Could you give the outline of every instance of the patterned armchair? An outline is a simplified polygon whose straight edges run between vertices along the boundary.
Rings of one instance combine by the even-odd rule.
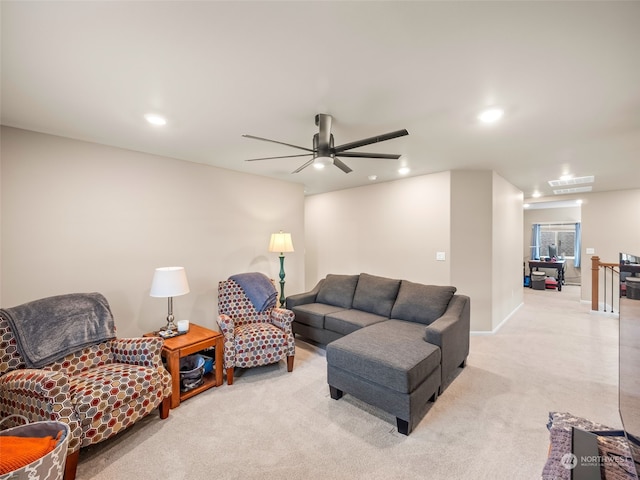
[[[259,312],[255,307],[241,286],[232,279],[219,282],[218,289],[218,303],[219,315],[217,319],[218,324],[224,336],[224,365],[227,375],[227,385],[233,385],[234,367],[247,368],[275,363],[286,357],[288,373],[293,370],[295,351],[295,342],[292,330],[292,323],[294,319],[294,313],[287,309],[271,307]]]
[[[39,368],[28,368],[11,322],[7,319],[9,310],[0,311],[0,419],[18,413],[31,421],[50,420],[61,421],[69,425],[71,433],[65,470],[65,480],[74,480],[80,448],[103,441],[126,428],[159,407],[159,416],[163,419],[169,415],[171,388],[171,376],[163,366],[161,358],[162,339],[157,337],[122,339],[112,338],[83,348]],[[99,294],[86,294],[94,295],[103,300],[110,317],[111,313],[105,298]],[[12,419],[7,419],[4,425],[10,428]],[[68,296],[50,297],[63,298]]]

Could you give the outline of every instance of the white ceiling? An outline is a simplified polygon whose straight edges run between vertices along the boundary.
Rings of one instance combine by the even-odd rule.
[[[552,195],[548,181],[568,172],[576,176],[595,175],[594,192],[640,187],[640,2],[230,2],[13,2],[1,2],[2,39],[2,124],[302,183],[310,194],[369,184],[368,175],[376,174],[379,182],[398,178],[397,167],[404,162],[418,175],[454,169],[492,169],[529,195],[536,190]],[[319,172],[310,167],[293,176],[291,172],[306,161],[305,157],[246,163],[247,158],[303,153],[290,147],[242,138],[245,133],[311,148],[316,113],[331,114],[336,145],[404,128],[411,135],[359,149],[363,151],[404,154],[403,160],[343,159],[354,171],[346,175],[334,166]],[[480,125],[475,118],[478,109],[496,104],[506,108],[504,120],[493,126]],[[169,120],[165,127],[152,127],[142,119],[146,112],[162,113]]]

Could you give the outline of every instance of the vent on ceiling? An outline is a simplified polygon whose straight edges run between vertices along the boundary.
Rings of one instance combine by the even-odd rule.
[[[587,186],[585,187],[576,187],[560,189],[555,189],[554,188],[553,193],[557,195],[562,194],[580,193],[584,192],[588,192],[592,191],[592,186]]]
[[[590,183],[594,183],[594,176],[585,176],[583,177],[578,177],[567,179],[550,180],[548,182],[551,187],[556,187],[574,185]]]

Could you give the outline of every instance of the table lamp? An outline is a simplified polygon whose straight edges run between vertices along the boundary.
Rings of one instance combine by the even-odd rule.
[[[281,231],[278,233],[272,233],[269,246],[269,252],[279,252],[280,264],[280,271],[279,275],[280,279],[280,287],[281,293],[279,301],[280,307],[284,307],[285,300],[284,291],[285,280],[284,259],[284,253],[294,252],[294,250],[290,233],[284,233]]]
[[[168,310],[166,330],[173,331],[177,328],[174,322],[173,309],[173,304],[172,300],[174,296],[178,296],[186,294],[190,291],[184,267],[163,267],[155,269],[149,296],[156,297],[168,298]]]

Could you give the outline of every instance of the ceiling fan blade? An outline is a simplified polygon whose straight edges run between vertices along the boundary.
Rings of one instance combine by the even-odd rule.
[[[306,153],[308,154],[301,154],[293,155],[281,156],[267,157],[259,158],[247,159],[244,161],[257,161],[266,160],[277,159],[286,158],[301,157],[310,155],[310,153]]]
[[[355,152],[341,152],[340,155],[341,157],[364,158],[369,158],[390,159],[399,159],[402,155],[392,154],[373,153]]]
[[[303,150],[313,153],[315,151],[313,150],[308,148],[290,144],[282,142],[264,138],[251,135],[243,134],[242,136],[247,138],[259,140],[274,143],[283,145]]]
[[[344,173],[349,173],[353,170],[347,166],[347,165],[337,158],[334,157],[333,160],[334,165],[341,169]]]
[[[334,148],[332,152],[339,153],[355,148],[392,139],[407,135],[408,135],[408,131],[404,129],[368,138],[341,145]]]
[[[297,169],[292,172],[292,174],[298,173],[308,166],[312,164],[314,160],[314,158],[312,158]]]

